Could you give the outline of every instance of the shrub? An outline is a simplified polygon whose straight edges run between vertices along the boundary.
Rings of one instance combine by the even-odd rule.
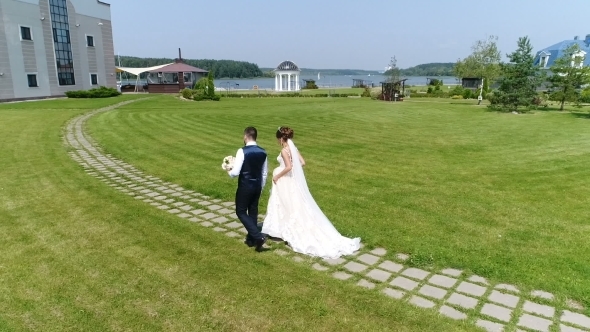
[[[430,85],[427,90],[427,94],[429,94],[433,93],[433,89]]]
[[[69,98],[105,98],[114,97],[122,94],[116,89],[102,86],[101,87],[88,90],[69,91],[64,94]]]
[[[548,99],[549,95],[543,92],[539,92],[537,96],[534,97],[533,101],[533,105],[537,107],[548,107]]]
[[[192,99],[194,94],[194,90],[186,88],[182,90],[181,89],[181,94],[184,99]]]
[[[493,92],[489,92],[486,95],[486,99],[491,103],[489,104],[494,105],[498,104],[498,99],[494,93]]]
[[[201,101],[205,99],[205,94],[203,90],[193,90],[192,93],[192,99],[196,101]]]
[[[369,88],[365,88],[362,94],[361,93],[361,97],[371,97],[371,89]]]
[[[305,87],[304,85],[302,88],[303,89],[318,89],[318,87],[314,80],[310,80],[312,81],[306,81]]]
[[[436,90],[436,89],[431,93],[431,97],[444,98],[448,97],[449,96],[448,93],[445,92],[441,90]]]
[[[210,71],[207,77],[204,77],[200,79],[195,83],[194,90],[192,90],[192,99],[196,101],[210,100],[215,101],[220,101],[220,96],[215,93],[215,90],[212,71]],[[182,92],[184,97],[184,89]]]
[[[452,96],[459,95],[463,96],[463,93],[465,89],[460,85],[456,85],[454,88],[449,91],[449,94]]]
[[[464,89],[463,93],[462,95],[464,99],[469,99],[473,97],[473,93],[472,90],[468,89]]]
[[[581,92],[579,101],[582,103],[590,103],[590,87],[588,87],[581,91]]]
[[[208,84],[209,81],[207,77],[203,77],[197,81],[194,86],[194,90],[205,92],[207,88]]]
[[[434,86],[439,86],[443,85],[443,81],[439,79],[431,79],[429,83],[429,85]]]
[[[461,95],[453,95],[452,94],[451,99],[463,99],[465,98]]]

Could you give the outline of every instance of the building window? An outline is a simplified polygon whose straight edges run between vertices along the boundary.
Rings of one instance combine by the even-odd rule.
[[[577,53],[572,55],[572,64],[571,62],[572,67],[581,68],[583,67],[586,53],[587,52],[581,51]]]
[[[97,74],[90,74],[91,85],[98,85],[98,78]]]
[[[69,24],[67,6],[67,0],[49,0],[53,34],[56,63],[59,85],[75,85],[73,57],[72,52],[69,28]]]
[[[31,28],[29,27],[24,26],[20,26],[20,28],[21,40],[25,40],[30,41],[32,40]]]
[[[89,47],[93,47],[95,46],[94,43],[94,37],[89,35],[87,35],[86,38],[87,42],[87,46]]]
[[[37,75],[35,74],[27,74],[28,86],[31,87],[38,87],[37,79]]]
[[[540,59],[540,65],[543,69],[544,68],[547,66],[548,60],[548,56],[542,56]]]

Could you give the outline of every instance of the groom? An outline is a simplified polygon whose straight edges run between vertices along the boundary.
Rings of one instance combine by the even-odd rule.
[[[259,199],[267,178],[267,155],[264,149],[258,146],[256,142],[257,136],[257,130],[253,127],[247,127],[244,131],[244,147],[238,150],[235,159],[233,168],[228,173],[231,178],[238,176],[238,186],[235,199],[236,211],[237,216],[244,226],[248,233],[245,243],[250,247],[255,246],[257,251],[261,251],[263,246],[266,241],[266,237],[259,230],[257,224]]]

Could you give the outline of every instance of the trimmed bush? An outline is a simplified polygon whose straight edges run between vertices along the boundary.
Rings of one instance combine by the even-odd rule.
[[[473,91],[469,89],[464,89],[463,93],[462,95],[464,99],[469,99],[473,97]]]
[[[371,89],[369,88],[365,88],[362,94],[361,93],[361,97],[371,97]]]
[[[186,88],[181,91],[181,94],[184,99],[192,99],[194,94],[194,90]]]
[[[101,87],[88,90],[83,90],[69,91],[64,94],[69,98],[105,98],[114,97],[122,94],[116,89],[102,86]]]

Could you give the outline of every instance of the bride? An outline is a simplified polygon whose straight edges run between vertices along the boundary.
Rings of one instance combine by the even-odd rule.
[[[292,140],[294,133],[292,129],[287,127],[280,127],[276,133],[277,138],[282,149],[278,159],[280,166],[273,171],[273,183],[267,209],[267,213],[263,224],[262,233],[286,241],[291,248],[296,252],[312,256],[335,259],[341,256],[349,255],[356,251],[360,248],[360,238],[351,239],[342,236],[334,227],[318,206],[309,191],[303,170],[305,162]]]

